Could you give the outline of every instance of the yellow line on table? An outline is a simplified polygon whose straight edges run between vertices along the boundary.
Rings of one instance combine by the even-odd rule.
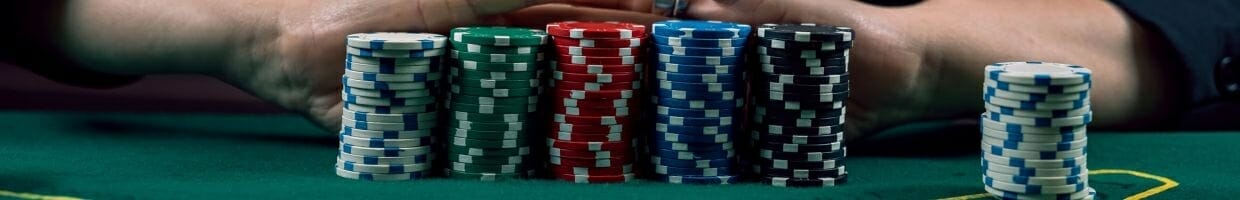
[[[1125,174],[1158,181],[1164,184],[1124,198],[1126,200],[1137,200],[1144,199],[1157,194],[1178,186],[1179,183],[1169,178],[1138,171],[1118,169],[1098,169],[1094,170],[1090,170],[1088,174],[1093,175],[1120,174]],[[945,198],[941,198],[938,200],[966,200],[986,198],[992,197],[990,193],[980,193],[978,194],[974,194]]]
[[[45,195],[29,193],[23,193],[15,192],[4,190],[0,190],[0,197],[10,197],[18,199],[44,200],[81,200],[81,198],[65,196],[57,196]]]

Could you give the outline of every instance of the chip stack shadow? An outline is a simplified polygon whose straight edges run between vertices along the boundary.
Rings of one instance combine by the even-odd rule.
[[[419,179],[430,173],[433,158],[432,147],[435,138],[432,134],[438,124],[438,106],[434,94],[438,93],[441,76],[441,58],[444,54],[446,37],[437,34],[417,33],[359,33],[346,36],[347,49],[344,74],[341,79],[343,87],[342,96],[343,100],[342,125],[339,137],[340,146],[336,166],[336,175],[352,179],[386,181],[408,180]]]
[[[1037,62],[1004,62],[986,66],[984,75],[983,100],[986,111],[980,118],[982,138],[981,145],[982,154],[980,162],[983,173],[982,181],[987,192],[1001,199],[1095,199],[1096,193],[1088,184],[1086,127],[1093,119],[1090,105],[1091,71],[1080,66],[1065,64]]]
[[[531,146],[537,142],[538,104],[541,87],[542,68],[545,64],[541,46],[547,43],[547,35],[543,30],[509,27],[458,27],[450,31],[452,45],[449,81],[451,86],[446,105],[450,113],[446,114],[447,134],[449,139],[447,147],[448,167],[445,171],[450,178],[490,181],[517,179],[532,177],[539,164],[533,156]]]
[[[806,24],[764,24],[757,29],[758,40],[754,58],[760,62],[761,74],[756,75],[752,98],[753,105],[751,133],[751,146],[757,150],[751,159],[753,170],[762,183],[782,187],[824,187],[842,184],[848,180],[844,159],[846,155],[844,143],[845,102],[849,95],[848,54],[853,42],[853,30],[846,27]]]
[[[650,115],[654,125],[650,130],[648,152],[654,179],[665,182],[680,184],[731,184],[740,181],[740,170],[735,166],[737,152],[735,142],[743,114],[745,84],[742,63],[744,45],[752,29],[748,25],[719,21],[670,20],[653,23],[651,32],[655,42],[654,75],[651,99],[652,103]]]
[[[549,83],[553,89],[550,120],[551,124],[547,140],[549,151],[548,161],[550,170],[555,178],[578,183],[620,183],[635,179],[633,164],[637,156],[634,150],[634,135],[641,122],[636,114],[640,109],[637,96],[641,87],[642,51],[641,47],[646,37],[647,28],[643,25],[619,22],[588,22],[566,21],[547,24],[546,30],[554,39],[557,59],[553,65],[552,78]]]

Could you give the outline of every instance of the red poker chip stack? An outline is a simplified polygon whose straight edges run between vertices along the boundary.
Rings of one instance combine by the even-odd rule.
[[[550,118],[550,130],[547,141],[549,148],[548,160],[551,171],[557,179],[582,183],[618,183],[632,181],[635,176],[633,164],[637,156],[634,139],[638,129],[640,112],[638,96],[641,87],[642,51],[641,45],[646,37],[647,28],[643,25],[620,22],[588,22],[566,21],[546,25],[546,30],[553,38],[557,53],[550,82],[553,97]]]

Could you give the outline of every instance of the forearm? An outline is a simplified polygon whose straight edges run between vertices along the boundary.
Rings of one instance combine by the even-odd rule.
[[[1173,93],[1175,73],[1168,71],[1172,68],[1170,49],[1157,42],[1161,40],[1127,17],[1118,9],[1105,2],[1097,1],[950,1],[941,3],[928,2],[923,11],[934,13],[923,15],[936,17],[925,21],[947,22],[949,27],[935,34],[927,53],[926,66],[937,66],[932,70],[925,70],[928,81],[935,81],[935,91],[965,91],[940,93],[931,99],[944,110],[932,110],[928,112],[979,111],[982,74],[981,67],[994,62],[1035,60],[1076,64],[1093,69],[1092,108],[1095,112],[1096,124],[1102,127],[1120,127],[1158,119],[1175,109],[1177,93]],[[910,24],[910,26],[924,26],[920,30],[935,30],[932,26],[944,26],[944,24]]]
[[[66,6],[63,22],[63,31],[59,36],[59,47],[65,50],[70,58],[86,64],[82,67],[104,72],[122,74],[177,73],[217,74],[222,72],[225,67],[249,61],[251,46],[265,35],[273,35],[278,31],[269,29],[275,25],[280,1],[264,1],[233,3],[194,0],[178,1],[144,0],[80,0],[69,2]]]

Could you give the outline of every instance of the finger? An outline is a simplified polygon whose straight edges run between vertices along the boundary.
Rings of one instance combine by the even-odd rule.
[[[546,24],[561,21],[620,21],[650,26],[653,22],[665,20],[668,18],[651,14],[628,11],[587,7],[582,7],[560,4],[546,4],[532,7],[520,10],[507,14],[500,18],[494,19],[497,24],[504,25],[543,28]]]

